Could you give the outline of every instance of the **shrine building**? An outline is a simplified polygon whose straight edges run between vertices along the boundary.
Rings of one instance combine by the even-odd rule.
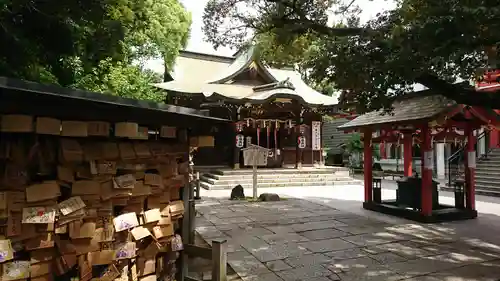
[[[475,206],[476,182],[476,163],[483,160],[480,142],[487,133],[497,133],[500,118],[496,111],[480,107],[458,104],[431,90],[424,90],[405,95],[399,98],[392,104],[393,110],[390,114],[378,110],[361,115],[338,128],[348,132],[356,131],[361,133],[364,144],[364,179],[365,195],[364,208],[424,222],[434,222],[477,217]],[[402,148],[403,156],[403,171],[405,178],[399,181],[395,198],[382,198],[379,171],[373,171],[373,158],[374,143],[384,147],[391,145]],[[457,167],[448,176],[455,195],[455,203],[451,205],[439,201],[439,190],[435,175],[436,159],[443,158],[444,146],[453,144],[460,146],[448,159],[448,165]],[[420,158],[419,164],[413,161],[415,148],[419,150]]]
[[[338,98],[323,95],[306,84],[299,73],[291,68],[273,68],[260,61],[255,48],[251,47],[230,57],[183,51],[179,55],[172,73],[172,81],[154,85],[167,92],[165,103],[208,111],[210,116],[226,118],[234,122],[231,130],[214,127],[205,129],[215,137],[214,147],[208,148],[200,148],[195,159],[197,165],[211,166],[224,165],[237,169],[244,166],[242,149],[252,144],[261,146],[269,149],[267,168],[274,168],[311,166],[323,163],[322,124],[322,114],[336,110]]]

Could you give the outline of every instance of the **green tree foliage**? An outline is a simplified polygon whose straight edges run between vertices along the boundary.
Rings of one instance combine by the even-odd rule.
[[[359,133],[352,133],[346,145],[346,150],[349,154],[356,153],[363,153],[364,149],[364,144]],[[372,144],[373,157],[377,158],[375,159],[380,159],[380,152],[379,145],[377,144]]]
[[[165,97],[163,93],[150,85],[156,83],[162,82],[162,77],[158,74],[150,70],[144,69],[137,65],[128,64],[123,62],[112,63],[110,60],[103,60],[91,73],[79,72],[80,75],[77,79],[77,83],[71,86],[78,88],[85,89],[92,91],[100,92],[112,95],[116,95],[127,98],[131,98],[143,100],[149,100],[158,102],[162,102]]]
[[[158,93],[151,89],[150,83],[158,82],[158,76],[148,71],[144,71],[142,66],[145,61],[152,58],[163,58],[166,69],[170,69],[179,51],[187,42],[191,20],[190,16],[177,0],[75,0],[55,1],[4,0],[0,7],[0,75],[102,92],[128,97],[158,100]]]
[[[473,105],[485,105],[500,108],[500,93],[476,93],[472,88],[452,84],[458,79],[469,81],[476,75],[478,70],[489,66],[485,58],[485,49],[500,43],[500,7],[497,1],[485,0],[470,1],[464,0],[397,0],[395,9],[379,14],[375,19],[365,23],[360,23],[359,14],[361,10],[354,0],[345,1],[339,0],[324,1],[320,0],[211,0],[205,10],[204,20],[206,37],[217,47],[229,45],[239,47],[249,41],[270,48],[268,60],[280,62],[293,56],[292,61],[307,71],[307,75],[319,84],[334,85],[345,92],[345,101],[357,105],[360,112],[389,106],[393,98],[413,89],[413,83],[418,82],[458,102]],[[290,45],[292,51],[290,57],[276,50],[287,50]],[[489,52],[491,58],[497,57],[498,49]],[[374,0],[383,5],[384,0]]]

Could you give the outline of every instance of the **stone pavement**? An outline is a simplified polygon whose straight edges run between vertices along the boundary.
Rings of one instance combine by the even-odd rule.
[[[293,198],[278,202],[262,202],[232,201],[225,199],[211,197],[208,192],[202,194],[204,200],[197,203],[198,216],[196,220],[196,230],[200,236],[208,242],[215,238],[226,238],[228,242],[228,263],[244,281],[330,281],[334,280],[351,281],[378,280],[439,281],[496,281],[500,279],[500,243],[495,244],[476,237],[473,232],[479,233],[481,229],[468,229],[467,222],[427,225],[423,225],[401,220],[380,220],[366,215],[333,208],[321,200],[308,200]],[[499,237],[499,232],[488,234]],[[322,191],[328,193],[330,188]],[[311,194],[311,190],[303,189]]]

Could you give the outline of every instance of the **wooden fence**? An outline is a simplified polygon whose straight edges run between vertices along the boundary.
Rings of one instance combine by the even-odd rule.
[[[183,221],[182,237],[185,242],[183,251],[181,255],[182,271],[179,279],[186,281],[201,281],[201,280],[188,276],[188,259],[197,257],[213,261],[212,262],[212,281],[227,281],[227,240],[223,239],[216,239],[212,240],[212,248],[195,245],[195,219],[196,215],[195,204],[195,198],[199,199],[200,186],[199,179],[199,173],[197,173],[195,183],[184,189],[186,197],[184,198],[190,198],[189,201],[185,201],[185,217],[188,218]],[[195,189],[196,187],[196,197],[195,197]]]

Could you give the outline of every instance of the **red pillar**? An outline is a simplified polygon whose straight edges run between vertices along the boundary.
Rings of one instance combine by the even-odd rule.
[[[404,134],[403,144],[404,160],[404,176],[408,177],[412,176],[412,149],[413,147],[412,134]]]
[[[492,148],[497,148],[499,143],[499,131],[496,129],[492,129],[489,136],[489,147]]]
[[[383,143],[380,143],[379,147],[380,153],[380,158],[382,159],[386,159],[386,150],[385,143],[381,142]]]
[[[431,138],[430,131],[427,123],[422,128],[422,144],[421,146],[423,154],[422,169],[422,185],[421,189],[422,195],[422,200],[421,205],[423,215],[427,216],[431,215],[432,211],[432,186],[433,160],[433,156]]]
[[[371,142],[372,138],[372,130],[367,128],[364,132],[364,184],[365,198],[364,203],[372,202],[372,169],[373,163]]]
[[[471,210],[475,210],[475,177],[476,159],[476,155],[475,148],[476,138],[473,133],[473,129],[469,126],[466,127],[465,133],[467,137],[466,157],[466,168],[465,172],[466,172],[465,178],[466,182],[466,207]],[[495,130],[496,135],[498,136],[498,131]]]

